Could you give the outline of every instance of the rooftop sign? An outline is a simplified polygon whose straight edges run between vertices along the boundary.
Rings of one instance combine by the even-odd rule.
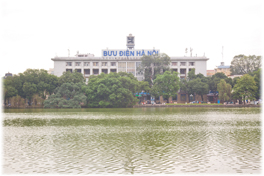
[[[140,50],[102,50],[102,57],[106,57],[110,56],[115,57],[119,57],[128,56],[133,57],[134,55],[134,57],[146,55],[152,55],[159,54],[160,52],[159,50],[151,49],[142,49]]]

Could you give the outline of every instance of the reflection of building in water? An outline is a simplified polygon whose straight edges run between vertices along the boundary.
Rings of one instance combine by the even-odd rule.
[[[134,49],[135,41],[135,37],[130,34],[127,38],[127,49],[119,50],[112,50],[108,49],[102,50],[102,57],[96,57],[92,54],[89,53],[85,54],[80,54],[78,51],[74,58],[69,56],[63,57],[59,57],[57,56],[51,59],[54,61],[54,75],[61,76],[66,70],[71,72],[75,70],[83,74],[87,81],[90,75],[97,75],[102,73],[102,72],[107,74],[111,72],[123,72],[132,73],[139,81],[143,80],[143,73],[138,69],[141,63],[141,56],[146,55],[160,54],[160,51],[156,49]],[[195,57],[189,56],[176,57],[172,56],[171,58],[170,56],[171,62],[170,68],[179,73],[179,78],[184,78],[188,76],[188,72],[192,69],[195,69],[195,74],[201,73],[206,77],[206,63],[209,59],[204,56],[200,57],[194,56]]]

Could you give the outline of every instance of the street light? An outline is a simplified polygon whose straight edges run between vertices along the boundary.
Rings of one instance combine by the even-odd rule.
[[[191,93],[190,98],[192,101],[193,96]],[[190,103],[190,100],[189,101]]]

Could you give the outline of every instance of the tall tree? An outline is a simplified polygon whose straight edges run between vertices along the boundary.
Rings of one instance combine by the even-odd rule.
[[[208,93],[209,88],[208,85],[209,84],[207,84],[203,82],[202,82],[200,78],[195,78],[197,79],[194,79],[188,82],[188,86],[187,90],[188,94],[193,94],[195,93],[201,96],[203,102],[203,95],[207,93]]]
[[[261,79],[262,81],[261,76],[262,78],[261,73],[261,69],[257,69],[259,70],[252,72],[254,73],[250,73],[251,76],[253,76],[256,83],[257,89],[256,95],[256,99],[259,99],[261,96]]]
[[[59,86],[63,84],[64,83],[84,83],[84,78],[82,74],[83,73],[80,73],[75,70],[75,71],[71,73],[72,72],[66,71],[68,72],[63,72],[63,75],[60,76],[58,80],[58,84]]]
[[[176,72],[171,73],[170,71],[166,71],[165,73],[161,75],[157,75],[156,80],[155,78],[153,86],[151,89],[151,94],[155,95],[156,98],[157,94],[159,96],[163,96],[163,98],[168,100],[169,98],[169,97],[173,96],[177,93],[180,88],[180,83],[178,75],[178,73]]]
[[[81,103],[86,103],[86,100],[87,98],[84,94],[82,90],[83,83],[63,83],[61,86],[56,88],[53,95],[49,96],[49,98],[48,99],[44,101],[44,108],[81,108]]]
[[[30,104],[28,105],[31,105],[31,100],[34,94],[37,93],[37,88],[36,84],[28,82],[25,82],[23,85],[23,89],[22,87],[24,94],[25,92],[26,98],[29,100]]]
[[[84,90],[87,96],[87,106],[90,107],[131,107],[137,103],[138,99],[133,94],[137,92],[139,86],[138,85],[138,81],[130,72],[130,74],[122,72],[118,72],[120,73],[111,73],[107,74],[101,73],[100,75],[96,76],[91,76],[89,80],[88,85],[83,86],[83,90]]]
[[[4,87],[4,102],[6,105],[6,101],[10,99],[12,97],[17,95],[17,91],[14,87],[10,86],[6,86],[8,87]]]
[[[209,88],[211,91],[217,91],[217,84],[221,82],[219,81],[222,79],[224,79],[227,83],[232,84],[232,79],[230,79],[223,73],[217,73],[211,77],[208,82]]]
[[[250,74],[245,74],[237,80],[237,84],[234,86],[233,90],[234,90],[232,94],[233,98],[243,100],[241,101],[245,100],[245,96],[246,97],[251,100],[255,100],[258,87],[257,89],[256,83],[254,79],[255,78],[249,75]]]
[[[150,85],[153,85],[153,81],[159,73],[160,74],[164,73],[164,72],[169,70],[169,66],[171,61],[169,56],[165,54],[161,54],[159,55],[144,55],[141,59],[141,66],[138,68],[144,72],[145,81],[148,81]]]
[[[226,82],[223,78],[222,80],[221,78],[220,83],[217,84],[217,90],[219,93],[219,99],[222,101],[227,101],[231,99],[231,95],[232,87],[230,84],[226,83]]]
[[[251,55],[247,56],[240,54],[241,55],[236,55],[233,59],[231,63],[231,68],[230,66],[231,73],[232,75],[239,74],[245,74],[256,71],[261,67],[261,61],[262,57],[260,56]]]

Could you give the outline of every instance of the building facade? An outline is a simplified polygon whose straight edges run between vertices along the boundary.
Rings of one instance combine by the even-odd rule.
[[[216,69],[215,67],[215,73],[223,73],[227,76],[231,75],[231,73],[230,66],[226,65],[224,65],[224,62],[221,62],[219,67],[218,65]]]
[[[107,74],[111,72],[124,72],[131,73],[140,81],[144,79],[142,72],[138,69],[141,63],[141,58],[146,55],[160,54],[160,50],[154,49],[134,49],[135,37],[130,34],[127,38],[127,49],[102,49],[102,57],[96,57],[92,54],[79,54],[79,52],[73,57],[59,57],[57,56],[50,59],[54,61],[54,75],[60,76],[66,71],[72,71],[76,70],[84,75],[87,81],[90,75],[97,75],[102,73],[102,72]],[[200,57],[194,56],[181,56],[177,57],[173,56],[170,56],[171,62],[170,68],[179,73],[179,77],[183,78],[187,77],[188,73],[191,69],[195,69],[195,74],[201,73],[206,77],[207,61],[209,59],[204,56]]]

